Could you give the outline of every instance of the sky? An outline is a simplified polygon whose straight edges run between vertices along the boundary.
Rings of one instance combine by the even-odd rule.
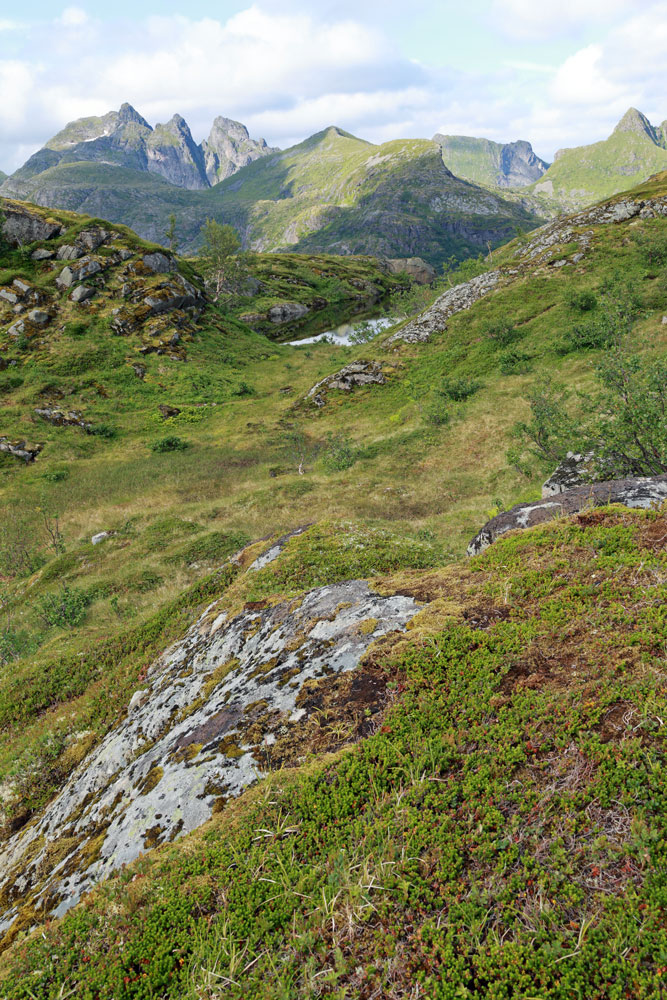
[[[272,145],[287,147],[332,124],[374,142],[444,133],[481,136],[503,142],[526,138],[542,158],[551,161],[556,149],[604,139],[628,107],[637,106],[657,125],[667,118],[664,59],[667,48],[667,0],[409,0],[260,0],[243,2],[199,0],[120,0],[59,5],[55,0],[33,0],[23,6],[0,0],[0,170],[13,171],[67,122],[79,117],[104,114],[128,100],[152,125],[178,113],[187,119],[197,142],[206,137],[216,114],[237,119]]]

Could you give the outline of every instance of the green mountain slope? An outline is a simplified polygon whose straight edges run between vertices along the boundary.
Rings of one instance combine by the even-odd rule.
[[[83,211],[125,223],[147,239],[162,240],[174,213],[182,248],[196,247],[200,229],[207,217],[235,225],[247,246],[259,250],[331,251],[337,253],[379,254],[394,257],[419,255],[436,264],[453,254],[461,258],[508,240],[518,228],[529,229],[536,220],[521,207],[505,202],[498,196],[454,178],[445,167],[435,144],[423,140],[400,141],[376,147],[333,127],[284,152],[264,156],[209,190],[185,191],[149,173],[98,163],[59,163],[32,177],[14,175],[3,187],[3,193],[47,206]]]
[[[485,187],[496,188],[524,187],[540,179],[548,168],[548,164],[535,155],[529,142],[523,141],[503,144],[484,139],[465,136],[445,135],[438,133],[433,138],[441,148],[444,162],[456,176]]]
[[[255,248],[263,250],[291,246],[300,251],[331,250],[342,253],[367,253],[403,257],[417,254],[435,264],[452,254],[461,257],[507,240],[519,226],[529,228],[535,223],[530,214],[475,186],[457,179],[444,167],[436,145],[424,140],[403,140],[374,146],[332,127],[288,151],[253,164],[211,191],[211,201],[217,201],[225,218],[238,228]]]
[[[541,179],[525,192],[536,194],[547,202],[553,202],[570,209],[581,207],[630,189],[654,174],[667,169],[667,130],[664,122],[659,128],[654,128],[642,113],[631,107],[623,117],[609,138],[591,145],[557,151],[554,162]]]
[[[132,256],[108,266],[97,289],[100,315],[53,289],[62,265],[32,259],[32,252],[75,242],[92,220],[36,210],[57,231],[20,250],[1,249],[1,289],[20,281],[47,290],[59,312],[45,335],[13,337],[11,303],[0,318],[0,436],[44,446],[31,463],[0,455],[1,653],[8,666],[0,675],[0,770],[4,844],[35,836],[19,861],[0,853],[5,934],[0,993],[10,998],[96,997],[282,997],[403,995],[458,996],[658,996],[666,942],[661,870],[664,863],[664,513],[601,509],[508,538],[473,562],[461,562],[467,541],[497,508],[537,498],[547,467],[533,456],[506,457],[535,381],[545,374],[587,391],[604,350],[575,336],[588,319],[603,316],[608,295],[634,299],[630,342],[648,357],[665,358],[667,298],[667,173],[621,199],[517,239],[479,265],[498,274],[492,291],[439,324],[424,343],[401,342],[400,328],[358,347],[275,345],[208,304],[179,352],[140,353],[144,338],[111,326],[125,305],[120,268],[154,251],[125,231],[117,243]],[[48,842],[35,834],[50,802],[140,705],[157,657],[204,615],[185,646],[216,639],[238,615],[248,644],[259,634],[251,616],[299,614],[308,590],[367,579],[376,598],[419,601],[411,626],[376,640],[358,672],[318,679],[274,741],[263,741],[272,706],[255,704],[243,723],[269,777],[237,798],[219,783],[201,796],[216,803],[209,825],[152,853],[165,828],[164,807],[139,846],[147,856],[116,874],[68,915],[30,933],[46,916],[38,894],[54,873],[65,877],[100,864],[114,804],[84,831],[82,816],[97,807],[94,793]],[[229,736],[207,750],[210,728],[178,746],[172,763],[195,775],[222,755],[242,762],[245,748]],[[239,651],[221,649],[207,683],[177,721],[201,711],[230,674]],[[309,390],[347,366],[383,376],[354,387],[320,387],[321,406]],[[146,779],[127,775],[127,785],[142,801],[169,784],[157,766]],[[80,416],[101,434],[43,421],[44,406]],[[249,568],[281,535],[308,524],[271,563]],[[322,655],[330,622],[350,609],[342,597],[316,622]],[[348,626],[347,641],[377,633],[373,614]],[[279,666],[273,653],[253,669],[257,684]],[[234,717],[232,699],[210,718],[223,730]],[[190,683],[187,663],[173,666],[174,691]],[[174,277],[142,275],[152,289]],[[186,281],[198,280],[187,263],[176,262]],[[281,678],[285,698],[298,673]],[[148,751],[162,733],[144,733]]]

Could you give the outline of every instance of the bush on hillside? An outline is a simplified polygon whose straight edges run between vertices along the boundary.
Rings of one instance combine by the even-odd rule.
[[[151,450],[156,453],[164,453],[182,451],[189,447],[189,443],[177,436],[173,435],[157,440],[151,444]]]
[[[43,595],[37,602],[38,615],[47,627],[74,628],[81,624],[85,618],[90,600],[90,596],[81,591],[63,585],[58,593]]]
[[[597,365],[595,372],[599,388],[593,395],[569,392],[563,385],[546,379],[537,382],[529,396],[531,420],[515,425],[515,436],[530,453],[553,464],[560,462],[569,450],[595,454],[599,466],[604,469],[606,478],[667,474],[667,361],[646,359],[616,347]],[[520,453],[515,449],[509,457],[513,465],[520,466]]]

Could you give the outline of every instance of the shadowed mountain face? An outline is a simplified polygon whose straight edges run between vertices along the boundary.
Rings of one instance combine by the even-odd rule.
[[[444,162],[456,176],[480,185],[501,188],[524,187],[540,179],[548,168],[548,164],[536,156],[529,142],[521,140],[506,144],[497,143],[487,139],[453,135],[445,135],[438,133],[432,138],[441,148]]]
[[[69,124],[28,160],[12,177],[16,183],[31,179],[39,190],[39,176],[52,167],[71,163],[90,162],[123,167],[159,175],[176,186],[194,190],[206,188],[231,174],[254,159],[272,152],[263,139],[253,141],[243,125],[230,119],[217,117],[208,140],[199,145],[194,142],[187,122],[179,115],[174,115],[169,122],[152,127],[131,105],[124,103],[118,112],[110,112],[103,116],[80,119]]]

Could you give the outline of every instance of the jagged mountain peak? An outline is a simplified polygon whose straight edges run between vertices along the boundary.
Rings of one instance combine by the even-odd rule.
[[[118,112],[118,121],[123,124],[134,123],[141,125],[151,130],[151,127],[147,121],[138,113],[134,107],[127,102],[124,102],[121,106]]]
[[[62,163],[95,162],[157,174],[176,186],[194,190],[208,187],[227,177],[259,157],[274,152],[263,139],[253,140],[244,124],[221,115],[215,118],[208,141],[196,145],[186,120],[177,112],[165,123],[157,123],[154,129],[129,102],[124,102],[118,110],[72,121],[54,136],[13,175],[19,185]],[[21,187],[4,193],[27,194]]]
[[[614,133],[631,132],[644,135],[653,142],[656,142],[656,133],[648,118],[641,111],[631,106],[625,113],[614,129]]]

